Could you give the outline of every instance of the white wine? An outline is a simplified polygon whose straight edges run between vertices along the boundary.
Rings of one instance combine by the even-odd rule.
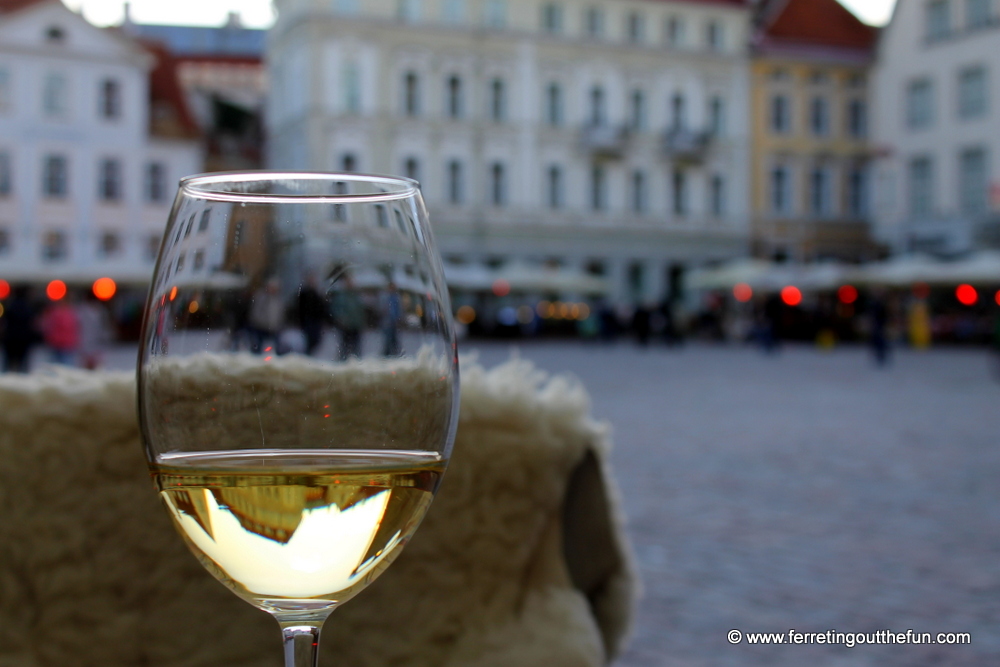
[[[374,580],[396,557],[427,511],[446,464],[436,452],[370,450],[243,450],[162,455],[152,470],[155,483],[177,527],[201,562],[234,592],[259,607],[274,612],[331,608],[350,598]]]

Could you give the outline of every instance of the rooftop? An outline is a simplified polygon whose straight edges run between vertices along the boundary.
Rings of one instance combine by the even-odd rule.
[[[836,0],[773,0],[764,3],[761,12],[759,29],[756,39],[758,48],[767,49],[773,47],[780,49],[817,47],[828,50],[833,49],[869,53],[873,51],[878,35],[878,29],[864,23]]]

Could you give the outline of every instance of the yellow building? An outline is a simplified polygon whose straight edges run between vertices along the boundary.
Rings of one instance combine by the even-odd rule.
[[[835,258],[850,261],[871,259],[880,253],[870,234],[869,213],[871,206],[868,70],[872,64],[877,33],[834,0],[772,0],[762,4],[752,46],[751,73],[751,162],[752,249],[756,257],[801,262]]]

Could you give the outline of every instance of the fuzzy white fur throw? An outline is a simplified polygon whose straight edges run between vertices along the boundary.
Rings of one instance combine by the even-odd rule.
[[[608,663],[620,646],[630,625],[636,583],[607,458],[608,430],[591,419],[585,389],[562,377],[551,378],[516,359],[489,371],[473,363],[464,363],[459,427],[451,465],[428,516],[398,560],[373,585],[332,615],[324,630],[320,664],[362,667],[595,667]],[[0,378],[0,667],[280,665],[280,637],[275,621],[231,594],[202,569],[175,532],[151,487],[140,447],[135,414],[135,388],[132,374],[55,370]]]

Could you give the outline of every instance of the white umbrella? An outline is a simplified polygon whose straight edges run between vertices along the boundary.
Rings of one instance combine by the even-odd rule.
[[[752,284],[762,279],[772,268],[772,264],[762,260],[750,258],[742,258],[731,261],[719,266],[692,270],[685,279],[686,286],[692,289],[730,289],[735,285],[741,283]]]

